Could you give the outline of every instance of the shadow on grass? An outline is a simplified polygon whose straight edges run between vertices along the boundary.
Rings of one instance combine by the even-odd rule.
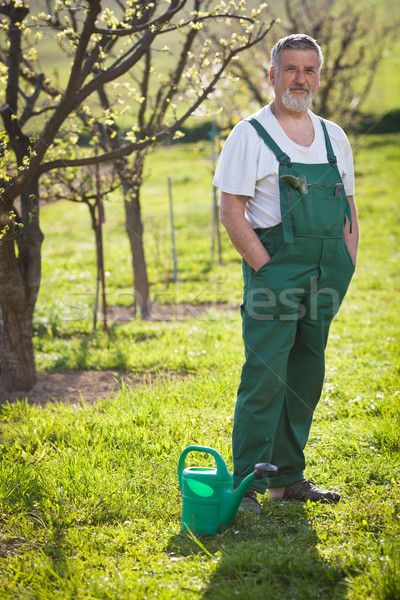
[[[280,598],[339,600],[345,597],[346,588],[344,571],[329,564],[321,555],[318,549],[318,538],[308,521],[304,505],[297,503],[273,502],[266,500],[261,518],[241,513],[237,515],[232,526],[221,534],[214,537],[200,536],[196,538],[182,533],[170,539],[168,552],[183,556],[205,555],[215,566],[211,571],[211,577],[202,597],[206,599],[230,600],[236,596],[242,600],[251,599],[266,600]]]

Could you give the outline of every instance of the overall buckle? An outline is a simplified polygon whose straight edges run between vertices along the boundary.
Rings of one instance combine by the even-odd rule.
[[[292,164],[292,162],[290,158],[286,153],[283,153],[276,157],[280,165],[284,165],[290,168]]]

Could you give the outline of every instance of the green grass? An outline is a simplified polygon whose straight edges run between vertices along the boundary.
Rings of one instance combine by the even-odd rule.
[[[231,471],[230,437],[236,389],[243,355],[237,311],[217,311],[218,301],[238,305],[241,285],[240,262],[223,235],[224,267],[211,263],[210,238],[211,199],[209,147],[192,146],[160,147],[150,159],[151,168],[143,192],[143,213],[146,229],[146,246],[153,297],[159,303],[215,303],[213,311],[198,318],[178,318],[168,323],[137,321],[113,324],[109,341],[102,332],[91,334],[91,314],[94,283],[94,250],[86,210],[68,204],[42,208],[42,221],[45,234],[43,278],[35,320],[35,347],[39,371],[86,368],[121,369],[131,373],[159,373],[156,382],[133,389],[125,385],[115,398],[103,397],[96,403],[30,405],[24,401],[1,405],[0,522],[0,600],[103,599],[260,599],[400,600],[400,541],[399,315],[398,311],[400,222],[397,201],[399,184],[400,135],[364,137],[356,151],[357,194],[362,234],[357,272],[338,318],[334,321],[327,351],[327,377],[307,449],[308,475],[319,483],[342,491],[346,501],[335,507],[264,501],[261,519],[241,514],[225,532],[212,538],[194,538],[180,532],[181,501],[175,472],[180,453],[190,443],[213,446],[222,453]],[[131,291],[130,266],[120,201],[115,196],[107,202],[106,268],[110,302],[128,304]],[[166,175],[173,177],[180,282],[173,285]],[[170,380],[171,372],[187,375]]]

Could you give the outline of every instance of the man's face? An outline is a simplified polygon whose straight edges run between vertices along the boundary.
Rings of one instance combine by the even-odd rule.
[[[278,102],[283,104],[288,110],[292,110],[298,112],[302,112],[306,110],[311,106],[312,100],[319,86],[318,53],[314,50],[300,50],[287,48],[281,51],[278,68],[271,67],[270,72],[270,80],[274,87],[275,95]]]

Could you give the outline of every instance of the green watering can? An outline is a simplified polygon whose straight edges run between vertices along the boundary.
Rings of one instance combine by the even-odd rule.
[[[256,464],[254,472],[247,476],[235,490],[233,490],[233,478],[220,454],[212,448],[192,445],[187,447],[181,454],[178,465],[178,478],[183,501],[181,526],[183,530],[189,529],[196,534],[202,534],[215,535],[224,526],[230,525],[233,520],[242,499],[252,481],[267,473],[278,471],[276,466],[265,463]],[[184,468],[186,456],[191,452],[200,452],[210,454],[214,457],[217,468],[199,467],[190,467]]]

